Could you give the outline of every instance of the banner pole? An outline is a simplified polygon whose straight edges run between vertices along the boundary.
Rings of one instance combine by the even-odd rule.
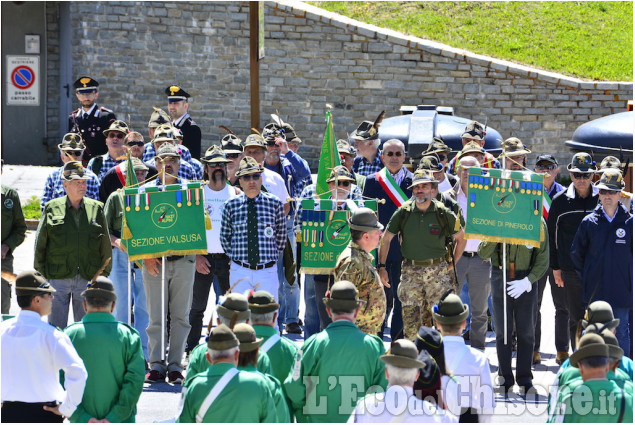
[[[127,274],[128,279],[127,280],[128,289],[127,298],[127,321],[128,325],[131,325],[131,291],[131,264],[129,260],[128,254],[126,252],[126,254]]]
[[[502,286],[503,293],[504,315],[504,345],[507,345],[507,330],[508,326],[507,319],[507,299],[506,286],[507,282],[506,263],[506,248],[507,244],[505,241],[503,244],[502,268],[503,272],[503,288]],[[506,169],[506,158],[503,154],[502,163],[502,170]]]
[[[161,274],[161,315],[162,319],[161,334],[161,360],[164,361],[165,359],[165,336],[166,328],[165,330],[166,325],[165,302],[165,256],[162,257]]]

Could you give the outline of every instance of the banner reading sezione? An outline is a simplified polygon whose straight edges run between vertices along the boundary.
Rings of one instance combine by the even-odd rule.
[[[205,215],[201,182],[178,185],[167,185],[164,192],[157,187],[127,188],[123,190],[124,210],[124,224],[122,241],[131,261],[135,260],[173,255],[206,254],[207,248],[205,226]]]

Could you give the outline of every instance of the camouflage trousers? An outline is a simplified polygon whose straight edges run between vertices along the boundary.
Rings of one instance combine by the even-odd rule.
[[[449,270],[447,261],[443,261],[435,266],[414,266],[406,263],[402,263],[401,281],[398,290],[398,295],[402,305],[402,312],[404,328],[404,338],[411,340],[415,339],[420,326],[426,326],[430,327],[433,325],[431,312],[432,306],[438,302],[443,294],[450,289],[456,289],[453,273]]]

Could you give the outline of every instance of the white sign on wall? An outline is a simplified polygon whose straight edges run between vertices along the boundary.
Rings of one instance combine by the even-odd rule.
[[[6,95],[7,105],[21,105],[38,106],[40,102],[40,84],[39,80],[40,76],[39,69],[39,55],[31,56],[6,56],[7,70],[7,81],[5,86],[7,90]]]

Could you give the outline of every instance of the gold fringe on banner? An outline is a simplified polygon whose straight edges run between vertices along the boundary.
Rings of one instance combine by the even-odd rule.
[[[211,230],[212,228],[212,226],[211,219],[207,210],[207,209],[204,208],[205,222],[205,229],[207,230]]]
[[[328,268],[308,267],[301,267],[300,272],[300,273],[311,274],[330,274],[332,273],[334,269],[332,268]]]
[[[183,251],[171,250],[159,253],[143,254],[129,256],[129,261],[143,260],[146,259],[157,258],[159,259],[164,256],[181,255],[179,256],[200,254],[203,255],[207,254],[207,249],[196,249],[194,250],[187,250]]]
[[[464,237],[467,239],[477,239],[482,241],[500,243],[506,243],[520,245],[529,245],[535,248],[540,248],[540,242],[521,238],[516,238],[495,236],[483,235],[477,234],[465,233]],[[544,231],[541,226],[541,240],[544,240]]]
[[[122,222],[122,239],[131,239],[133,236],[129,227],[127,224],[127,221],[124,215]]]

